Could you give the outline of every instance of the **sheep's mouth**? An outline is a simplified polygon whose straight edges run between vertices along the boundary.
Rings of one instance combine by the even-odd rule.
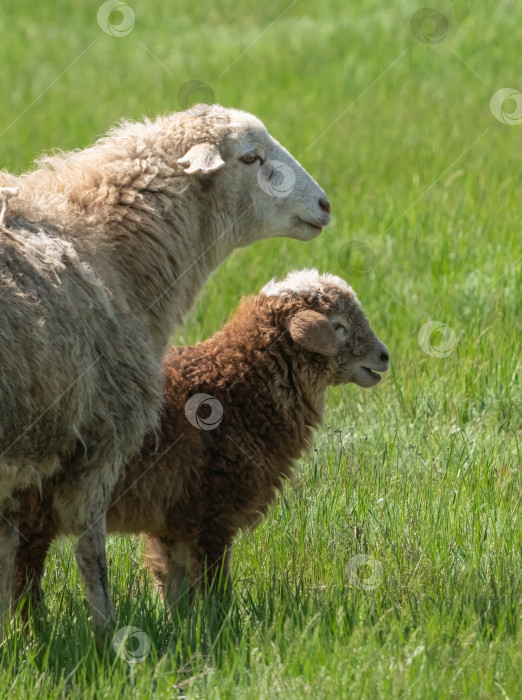
[[[294,216],[292,220],[293,232],[290,237],[303,241],[308,241],[317,237],[322,231],[324,227],[316,221],[305,220],[298,216]],[[288,236],[288,233],[284,234]]]
[[[381,381],[382,377],[381,374],[374,370],[370,368],[365,366],[361,366],[361,370],[362,368],[373,380],[377,382]]]
[[[296,217],[296,222],[299,224],[303,224],[319,232],[323,230],[323,226],[316,222],[312,222],[308,220],[302,219],[301,217],[297,216]]]

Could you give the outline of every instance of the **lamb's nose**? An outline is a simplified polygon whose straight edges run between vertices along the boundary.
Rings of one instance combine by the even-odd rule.
[[[326,198],[320,198],[318,203],[321,209],[328,214],[331,214],[331,206],[329,202]]]
[[[380,359],[382,362],[387,363],[389,362],[389,354],[387,350],[381,352]]]

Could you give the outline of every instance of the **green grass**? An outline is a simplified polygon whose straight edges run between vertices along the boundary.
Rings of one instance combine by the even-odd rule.
[[[520,368],[522,253],[520,214],[522,126],[506,126],[493,118],[489,105],[492,94],[502,87],[520,88],[521,7],[509,0],[434,2],[450,21],[446,38],[432,46],[417,41],[410,30],[410,19],[420,6],[411,2],[299,0],[269,28],[289,6],[288,0],[211,2],[132,0],[137,22],[129,35],[118,39],[102,33],[96,21],[98,2],[4,0],[0,21],[0,132],[0,166],[20,173],[42,150],[85,146],[117,119],[179,109],[178,91],[189,79],[207,82],[219,102],[255,112],[327,190],[333,206],[333,225],[310,244],[275,239],[235,253],[212,278],[176,340],[190,343],[219,329],[240,297],[296,266],[314,266],[346,276],[357,290],[374,329],[389,348],[394,366],[382,384],[371,392],[348,386],[330,392],[325,427],[262,526],[238,539],[233,565],[235,584],[232,606],[224,618],[209,601],[180,609],[177,618],[169,622],[140,563],[140,541],[114,538],[109,543],[110,575],[120,627],[134,624],[151,637],[151,651],[142,663],[129,665],[114,653],[110,643],[99,653],[93,641],[69,541],[54,547],[45,581],[50,617],[38,630],[17,628],[3,646],[0,667],[0,698],[120,697],[521,698],[522,636],[520,620],[522,552],[520,457],[522,420]],[[429,319],[447,324],[455,332],[456,346],[446,357],[436,358],[420,349],[418,332]],[[352,585],[349,562],[358,553],[380,561],[381,580],[373,591]]]

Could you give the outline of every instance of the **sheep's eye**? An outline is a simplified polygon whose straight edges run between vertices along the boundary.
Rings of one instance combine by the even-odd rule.
[[[255,161],[259,159],[259,158],[258,154],[254,151],[247,153],[241,157],[241,159],[244,163],[249,164],[253,164]]]

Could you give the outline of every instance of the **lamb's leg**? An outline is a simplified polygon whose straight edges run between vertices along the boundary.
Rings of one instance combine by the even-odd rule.
[[[13,581],[17,548],[19,543],[19,533],[16,520],[10,517],[8,513],[0,513],[0,643],[3,638],[3,631],[4,625],[9,616],[10,607],[13,587]]]
[[[178,542],[159,538],[148,537],[146,557],[148,565],[155,578],[160,594],[168,609],[172,610],[182,597],[184,583],[188,576],[188,550],[186,546]]]
[[[104,516],[95,521],[79,535],[76,546],[76,555],[77,563],[83,579],[86,596],[91,608],[93,624],[95,631],[98,635],[107,631],[115,621],[115,616],[108,581],[105,547],[106,531],[106,520]]]
[[[232,541],[223,540],[210,537],[200,541],[197,553],[194,558],[190,573],[191,591],[200,588],[203,596],[210,592],[221,594],[226,599],[230,598],[232,587],[232,579],[230,569],[232,554]],[[213,528],[207,531],[212,532]]]

